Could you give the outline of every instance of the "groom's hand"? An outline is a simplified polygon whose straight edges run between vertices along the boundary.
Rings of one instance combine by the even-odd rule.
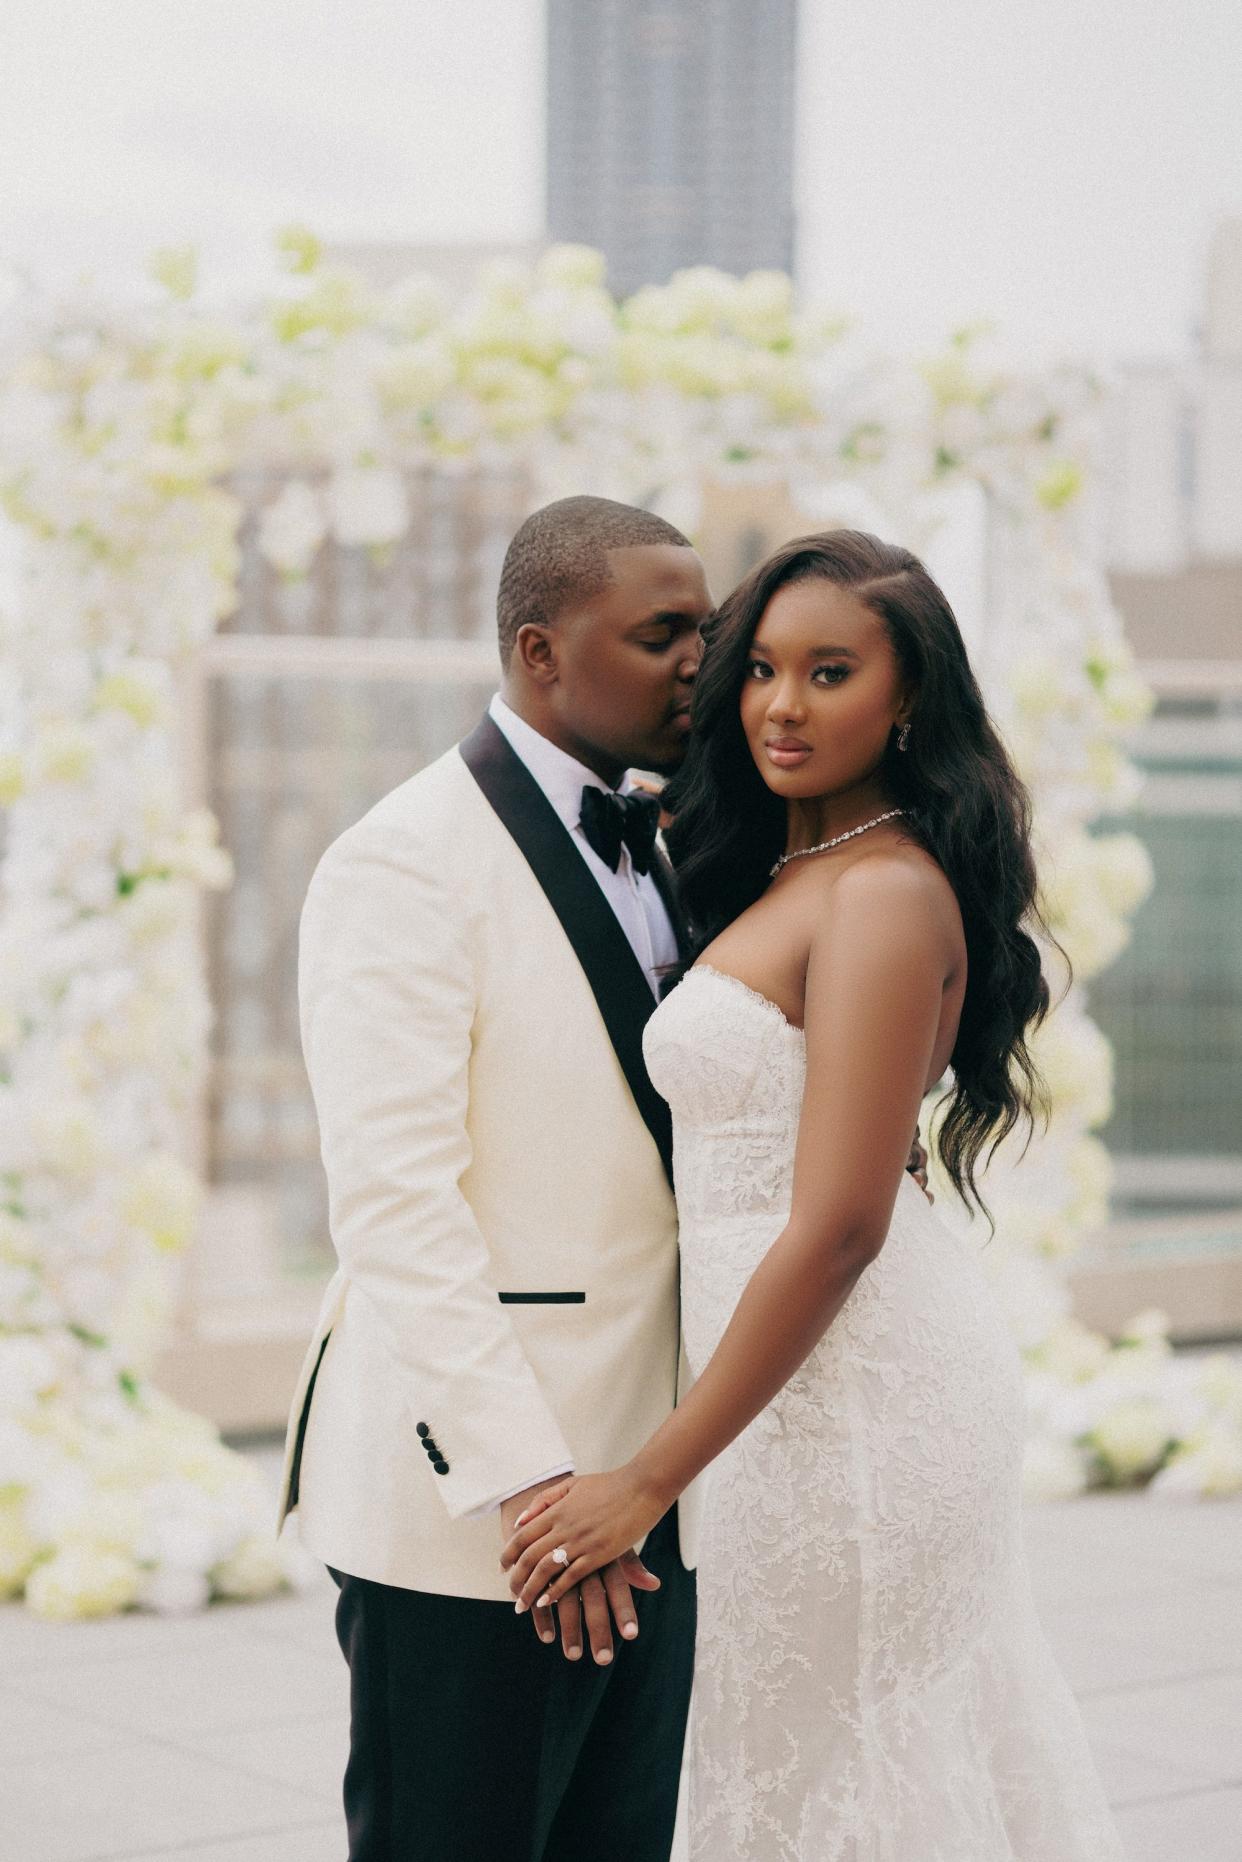
[[[605,1666],[613,1660],[613,1621],[624,1639],[633,1640],[639,1632],[632,1590],[654,1591],[660,1588],[660,1579],[646,1568],[638,1554],[631,1550],[565,1594],[557,1605],[563,1651],[567,1659],[577,1662],[583,1653],[583,1624],[595,1662]],[[557,1498],[567,1490],[565,1477],[541,1483],[501,1504],[502,1534],[506,1545],[522,1515],[541,1510],[545,1492]],[[556,1640],[551,1610],[532,1607],[531,1613],[536,1632],[545,1643]]]

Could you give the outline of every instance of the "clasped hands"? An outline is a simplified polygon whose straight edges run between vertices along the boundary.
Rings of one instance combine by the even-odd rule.
[[[639,1628],[632,1592],[659,1590],[660,1582],[632,1548],[667,1510],[667,1504],[646,1493],[624,1469],[607,1474],[563,1477],[505,1503],[500,1511],[506,1541],[501,1557],[520,1614],[529,1611],[541,1641],[556,1641],[555,1609],[564,1656],[573,1661],[582,1657],[584,1628],[595,1661],[604,1666],[614,1658],[613,1623],[624,1640],[634,1640]],[[563,1544],[573,1555],[565,1567],[551,1559],[552,1551]]]
[[[563,1477],[514,1497],[501,1507],[505,1543],[501,1558],[519,1614],[530,1610],[537,1634],[548,1644],[557,1639],[551,1611],[556,1609],[565,1656],[572,1661],[581,1658],[583,1623],[597,1664],[613,1660],[612,1620],[624,1639],[631,1640],[639,1633],[632,1591],[658,1589],[661,1581],[645,1567],[633,1547],[660,1519],[672,1501],[651,1492],[631,1469],[623,1468],[604,1474]],[[927,1179],[927,1154],[916,1131],[907,1167],[930,1203],[934,1201]],[[568,1563],[551,1555],[563,1547]]]

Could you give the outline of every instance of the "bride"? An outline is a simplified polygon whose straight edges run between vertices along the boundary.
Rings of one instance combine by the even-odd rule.
[[[996,1142],[1040,1110],[1040,1088],[1025,1041],[1049,1005],[1037,945],[1028,799],[987,716],[950,607],[915,556],[860,533],[839,530],[787,544],[737,588],[710,623],[670,840],[700,955],[646,1026],[647,1067],[673,1110],[685,1340],[696,1383],[629,1465],[546,1489],[505,1548],[518,1608],[551,1599],[632,1546],[710,1463],[699,1572],[699,1630],[690,1783],[690,1848],[698,1862],[1114,1862],[1121,1854],[1074,1705],[1034,1615],[1021,1539],[1022,1378],[1018,1357],[977,1255],[939,1219],[904,1168],[922,1097],[950,1069],[952,1086],[935,1142],[958,1197],[982,1207],[975,1174]]]

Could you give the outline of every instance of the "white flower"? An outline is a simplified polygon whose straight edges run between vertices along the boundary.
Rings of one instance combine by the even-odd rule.
[[[537,266],[537,276],[540,284],[560,286],[571,290],[586,287],[598,287],[604,283],[606,268],[605,255],[597,249],[583,244],[564,243],[549,247],[540,257]]]
[[[1129,1344],[1147,1344],[1157,1340],[1162,1345],[1167,1342],[1170,1324],[1169,1314],[1158,1308],[1146,1308],[1128,1321],[1121,1335],[1123,1341]]]
[[[307,571],[327,532],[327,519],[321,496],[302,480],[289,480],[264,510],[258,527],[257,540],[260,551],[281,573],[290,576],[302,575]]]
[[[104,1137],[96,1109],[85,1096],[64,1094],[58,1097],[50,1096],[32,1109],[30,1120],[31,1133],[39,1161],[47,1168],[68,1177],[89,1178],[101,1167],[105,1153]]]
[[[1098,1419],[1090,1435],[1090,1443],[1114,1482],[1123,1483],[1150,1473],[1160,1465],[1171,1447],[1173,1439],[1169,1416],[1150,1399],[1137,1398],[1117,1403]]]
[[[113,709],[128,715],[140,728],[148,729],[166,719],[169,695],[167,675],[162,667],[143,664],[120,668],[101,679],[94,692],[94,705],[101,710]]]
[[[396,541],[404,534],[410,518],[403,479],[397,471],[376,467],[356,467],[337,472],[333,477],[329,494],[331,525],[338,542],[345,546],[382,546]]]
[[[1106,903],[1114,910],[1128,917],[1151,892],[1155,876],[1151,858],[1145,846],[1134,834],[1118,833],[1094,837],[1092,844],[1099,887]]]
[[[457,378],[457,363],[447,344],[438,337],[429,337],[396,348],[383,364],[379,377],[379,386],[388,406],[397,409],[419,409],[435,402],[455,385]]]
[[[1068,1383],[1080,1382],[1095,1376],[1106,1362],[1109,1354],[1108,1341],[1101,1335],[1093,1332],[1071,1316],[1060,1322],[1039,1348],[1037,1360],[1053,1377]]]
[[[125,1221],[145,1232],[159,1249],[166,1252],[180,1251],[191,1239],[202,1195],[197,1177],[172,1152],[153,1152],[125,1173],[119,1208]]]
[[[1078,1116],[1088,1128],[1104,1124],[1112,1112],[1112,1052],[1106,1039],[1096,1025],[1067,1006],[1058,1010],[1030,1039],[1030,1045],[1053,1102],[1055,1116]]]
[[[280,1546],[274,1537],[256,1534],[243,1540],[231,1556],[214,1567],[209,1575],[213,1594],[238,1599],[251,1599],[266,1596],[283,1587],[286,1580],[286,1562]]]
[[[62,1368],[50,1345],[38,1336],[18,1333],[0,1337],[0,1412],[19,1413],[56,1388],[61,1379]]]
[[[20,1593],[37,1559],[40,1547],[26,1524],[23,1496],[11,1496],[7,1498],[0,1497],[0,1601]]]
[[[50,725],[42,731],[35,745],[35,766],[42,781],[67,784],[82,784],[91,774],[96,754],[96,746],[89,732],[81,725],[66,721]]]
[[[207,1578],[196,1570],[175,1566],[142,1570],[135,1588],[133,1601],[141,1607],[163,1616],[177,1616],[191,1614],[203,1608],[210,1599],[210,1586]]]
[[[193,1481],[182,1476],[170,1475],[144,1489],[145,1521],[135,1547],[135,1554],[145,1565],[168,1566],[203,1576],[232,1549],[237,1528],[228,1510]]]
[[[1186,1496],[1225,1496],[1242,1492],[1242,1437],[1237,1430],[1209,1429],[1178,1451],[1152,1481],[1150,1491],[1159,1498],[1176,1498]]]
[[[1023,1494],[1028,1500],[1039,1502],[1067,1499],[1083,1491],[1087,1484],[1087,1467],[1082,1453],[1070,1443],[1045,1435],[1039,1435],[1029,1440],[1026,1446],[1023,1468]]]
[[[36,1566],[26,1582],[26,1603],[35,1614],[50,1621],[67,1621],[111,1614],[129,1607],[135,1600],[141,1575],[135,1560],[110,1550],[77,1543],[63,1547],[49,1560]]]

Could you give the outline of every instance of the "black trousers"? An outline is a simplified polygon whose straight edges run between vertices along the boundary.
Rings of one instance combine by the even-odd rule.
[[[541,1644],[528,1616],[517,1617],[510,1604],[411,1591],[332,1571],[340,1590],[335,1628],[351,1672],[351,1747],[344,1787],[350,1862],[667,1862],[671,1848],[693,1664],[695,1596],[693,1575],[680,1564],[675,1507],[647,1537],[643,1561],[663,1580],[660,1592],[634,1594],[641,1634],[631,1644],[614,1635],[614,1661],[600,1668],[586,1649],[579,1662],[567,1662],[559,1644]]]

